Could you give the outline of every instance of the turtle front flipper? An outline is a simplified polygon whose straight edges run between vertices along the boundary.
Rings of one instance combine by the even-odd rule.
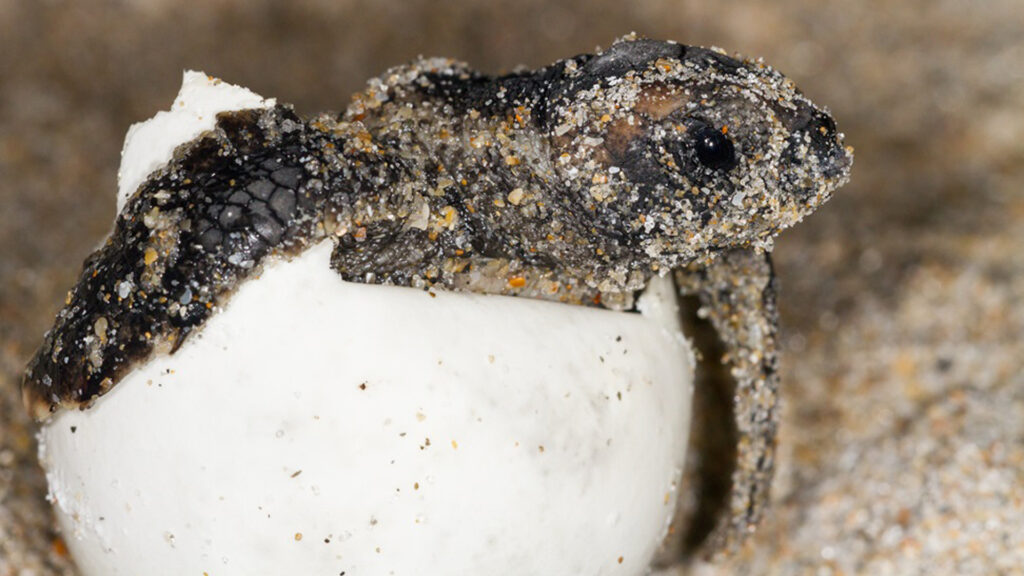
[[[173,353],[222,306],[241,283],[259,274],[262,261],[271,255],[290,257],[322,238],[322,206],[329,189],[323,182],[326,172],[315,169],[329,138],[307,127],[288,106],[218,113],[216,127],[178,148],[172,160],[151,174],[124,206],[106,243],[87,259],[77,285],[68,293],[64,306],[27,369],[22,382],[23,399],[31,415],[42,421],[59,408],[84,408],[114,387],[126,373],[158,352]]]
[[[715,389],[702,391],[711,413],[722,414],[729,410],[728,398],[732,398],[733,426],[695,435],[696,440],[702,437],[730,438],[735,441],[729,493],[718,505],[712,529],[695,542],[691,533],[688,545],[698,544],[710,555],[735,549],[752,533],[763,516],[768,500],[774,465],[775,441],[778,423],[777,320],[775,281],[770,255],[749,250],[734,250],[722,254],[707,267],[696,264],[676,272],[676,282],[683,294],[698,297],[701,309],[698,315],[709,322],[718,341],[704,347],[698,334],[697,345],[703,349],[706,364],[712,365],[720,360],[723,370],[707,371],[702,383]],[[707,468],[721,473],[720,454],[703,454]],[[721,447],[721,440],[711,440],[703,445]],[[719,420],[706,422],[707,426],[727,425]],[[699,481],[707,483],[709,474],[705,471]],[[697,503],[698,514],[707,503]],[[721,483],[724,479],[720,477],[709,480]]]

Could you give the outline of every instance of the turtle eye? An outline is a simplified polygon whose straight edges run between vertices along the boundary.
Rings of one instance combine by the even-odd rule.
[[[720,131],[707,126],[702,126],[693,131],[694,145],[698,161],[703,165],[713,170],[727,171],[731,169],[737,164],[734,145],[727,136]]]

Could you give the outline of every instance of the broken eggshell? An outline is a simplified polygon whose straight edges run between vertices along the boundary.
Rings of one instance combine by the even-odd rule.
[[[259,277],[241,285],[232,299],[173,355],[159,355],[140,365],[87,411],[58,411],[40,432],[40,453],[61,530],[83,574],[489,574],[645,574],[672,521],[686,449],[694,360],[680,329],[674,290],[669,279],[656,279],[641,298],[639,315],[506,297],[345,283],[331,270],[329,241],[289,260],[268,261]],[[176,146],[212,128],[218,111],[273,105],[273,101],[199,73],[188,72],[173,108],[128,131],[120,174],[119,209],[150,172],[169,160]]]

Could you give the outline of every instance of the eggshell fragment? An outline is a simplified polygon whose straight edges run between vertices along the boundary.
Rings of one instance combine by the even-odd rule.
[[[156,357],[132,372],[89,410],[59,412],[41,430],[41,458],[67,545],[85,575],[170,574],[336,574],[643,575],[672,518],[686,448],[694,356],[680,330],[673,286],[667,278],[655,281],[640,300],[641,313],[623,313],[513,298],[352,284],[341,281],[329,266],[330,244],[324,242],[291,261],[270,261],[259,278],[243,284],[227,305],[173,355]],[[128,194],[183,141],[195,137],[195,126],[172,137],[148,123],[132,127],[125,147],[120,196]],[[268,102],[246,90],[195,74],[186,76],[180,98],[182,119]],[[176,123],[160,115],[150,122]]]
[[[122,151],[122,160],[118,175],[117,212],[121,212],[128,199],[145,180],[149,174],[166,163],[176,147],[215,127],[217,113],[224,111],[257,108],[269,108],[276,104],[275,98],[266,99],[243,87],[230,84],[196,71],[184,71],[181,88],[170,110],[158,112],[153,118],[133,125],[129,128]]]

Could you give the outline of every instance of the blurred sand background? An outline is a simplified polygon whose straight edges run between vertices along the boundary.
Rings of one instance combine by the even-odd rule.
[[[782,287],[784,413],[774,511],[743,554],[724,565],[692,567],[699,574],[1024,574],[1024,5],[1018,0],[827,0],[541,1],[475,3],[468,0],[229,2],[0,0],[0,576],[76,574],[51,526],[42,473],[35,466],[33,431],[17,396],[19,374],[79,272],[82,260],[105,235],[113,217],[119,151],[127,127],[170,105],[185,67],[201,70],[296,105],[300,113],[342,109],[367,78],[419,54],[459,57],[490,73],[537,66],[600,46],[629,31],[763,57],[795,80],[814,101],[828,105],[856,151],[853,181],[830,204],[780,239],[776,253]]]

